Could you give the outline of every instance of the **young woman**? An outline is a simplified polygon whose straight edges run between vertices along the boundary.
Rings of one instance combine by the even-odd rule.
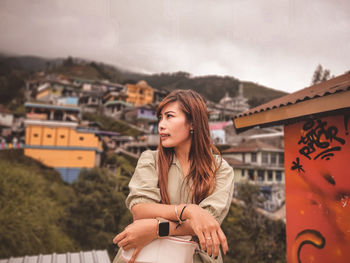
[[[193,262],[223,262],[219,246],[226,255],[228,246],[225,235],[221,229],[220,225],[228,212],[233,194],[233,169],[220,156],[218,151],[211,142],[210,137],[206,104],[199,94],[191,90],[177,90],[170,93],[158,106],[157,113],[159,120],[158,128],[160,136],[160,142],[157,151],[144,151],[140,157],[133,176],[129,184],[130,192],[127,198],[126,203],[133,215],[134,221],[113,239],[114,243],[126,250],[134,248],[134,252],[130,262],[134,262],[141,249],[159,236],[161,230],[163,235],[177,236],[190,235],[199,242],[201,250],[196,252],[193,258]],[[168,229],[159,229],[159,222],[158,217],[170,221],[167,225]],[[120,257],[120,249],[113,263],[123,262]]]

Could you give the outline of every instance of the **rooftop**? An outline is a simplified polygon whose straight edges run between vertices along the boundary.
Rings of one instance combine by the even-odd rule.
[[[56,253],[44,255],[40,254],[40,255],[29,256],[19,257],[13,257],[6,259],[0,259],[0,263],[111,263],[108,255],[107,250],[93,250],[91,251],[71,253],[57,254]]]
[[[224,159],[232,166],[236,166],[243,165],[245,164],[241,161],[235,158],[231,157],[224,157]]]
[[[130,103],[125,102],[120,100],[112,100],[114,101],[109,101],[104,104],[105,106],[114,105],[123,105],[127,107],[132,107],[134,106]]]
[[[258,140],[252,140],[252,141],[240,143],[239,145],[231,147],[227,149],[222,151],[223,154],[228,153],[236,153],[249,152],[266,151],[283,152],[283,149],[281,149],[272,145],[266,143]]]
[[[80,107],[76,106],[69,106],[57,105],[51,104],[33,103],[28,102],[23,105],[27,108],[40,108],[51,109],[62,110],[75,111],[80,112]]]
[[[234,123],[237,130],[241,131],[260,125],[267,126],[281,124],[289,120],[302,117],[307,115],[323,113],[343,109],[350,108],[350,73],[345,74],[329,80],[303,89],[296,92],[271,101],[247,111],[234,116]]]

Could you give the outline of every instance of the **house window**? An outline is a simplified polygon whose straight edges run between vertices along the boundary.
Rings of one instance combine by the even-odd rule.
[[[272,153],[271,156],[271,164],[276,164],[276,162],[277,158],[276,153]]]
[[[47,138],[51,138],[52,137],[51,134],[47,134]]]
[[[79,140],[83,141],[84,139],[84,137],[79,137]]]
[[[268,154],[265,152],[263,152],[262,155],[262,163],[268,163]]]
[[[258,180],[259,182],[263,182],[265,180],[264,171],[262,170],[258,170]]]
[[[84,158],[82,156],[78,156],[77,158],[78,160],[82,160]]]
[[[257,154],[255,153],[251,153],[251,162],[257,162]]]
[[[279,155],[279,164],[284,164],[284,155],[285,154],[281,153]]]
[[[272,171],[268,171],[268,181],[272,181],[273,179],[273,175]]]
[[[248,170],[248,172],[249,180],[255,181],[254,180],[254,170]]]
[[[245,175],[245,171],[246,170],[242,169],[241,174],[242,177],[246,176]]]
[[[276,174],[276,181],[280,181],[278,182],[282,181],[282,172],[281,171],[277,171]]]
[[[66,137],[64,135],[60,135],[60,138],[63,139]]]
[[[242,160],[244,164],[245,162],[245,153],[242,153]]]
[[[38,134],[36,133],[32,135],[34,136],[32,137],[38,137]]]

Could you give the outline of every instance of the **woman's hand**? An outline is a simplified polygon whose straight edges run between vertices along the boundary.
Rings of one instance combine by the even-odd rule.
[[[219,254],[219,248],[221,244],[222,249],[225,255],[229,247],[228,246],[226,237],[221,228],[218,222],[205,210],[198,205],[190,204],[185,208],[183,216],[184,219],[189,219],[189,222],[193,230],[199,239],[202,250],[206,251],[210,256],[212,255],[216,258]]]
[[[158,220],[154,219],[139,219],[141,220],[136,220],[131,224],[126,227],[123,232],[119,233],[113,240],[113,244],[118,244],[118,246],[123,248],[124,250],[128,250],[133,248],[135,249],[129,263],[133,263],[141,250],[145,246],[158,237],[157,233],[158,225]]]

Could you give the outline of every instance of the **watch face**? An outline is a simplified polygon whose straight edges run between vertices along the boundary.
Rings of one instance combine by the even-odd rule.
[[[158,231],[158,235],[161,237],[168,236],[169,234],[169,222],[159,222],[158,228],[159,227]]]

